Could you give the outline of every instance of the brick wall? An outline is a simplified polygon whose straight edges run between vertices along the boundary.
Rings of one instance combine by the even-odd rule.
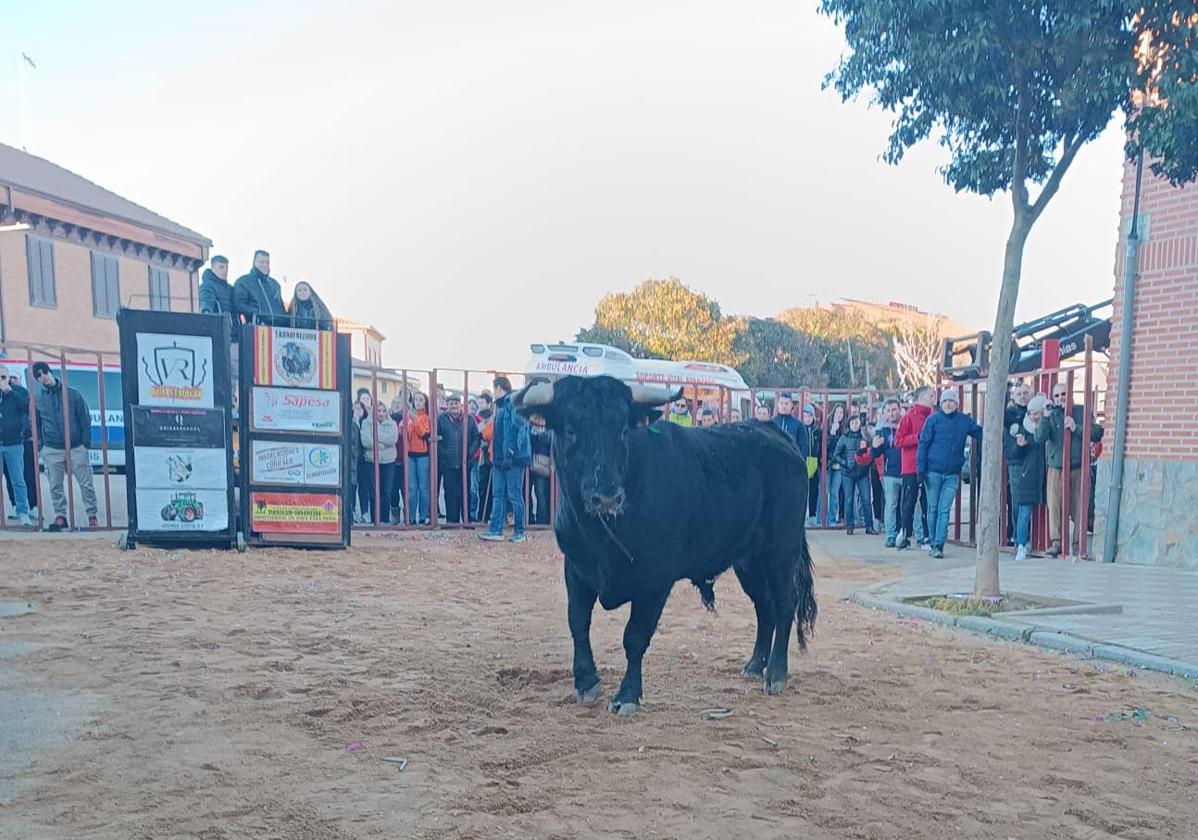
[[[93,310],[90,249],[83,245],[57,238],[53,239],[57,305],[52,308],[33,305],[30,300],[26,246],[27,230],[0,231],[0,304],[3,310],[4,338],[11,342],[33,342],[52,345],[64,345],[83,349],[114,352],[118,350],[117,330],[114,318],[95,315]],[[122,255],[118,259],[121,304],[137,308],[149,308],[149,262]],[[176,311],[198,311],[196,288],[188,271],[172,270],[168,271],[170,282],[171,310]]]
[[[1198,408],[1198,187],[1172,188],[1166,181],[1155,179],[1146,169],[1141,196],[1141,227],[1140,270],[1136,288],[1132,342],[1132,366],[1127,433],[1127,458],[1148,461],[1198,461],[1198,442],[1193,435],[1194,415]],[[1120,328],[1124,303],[1122,293],[1126,238],[1134,202],[1135,166],[1129,162],[1124,171],[1119,248],[1116,257],[1114,310],[1106,414],[1109,435],[1113,422],[1117,384],[1119,347],[1123,340]],[[1114,437],[1108,437],[1107,453]]]

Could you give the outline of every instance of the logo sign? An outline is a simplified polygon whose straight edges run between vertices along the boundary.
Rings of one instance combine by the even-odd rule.
[[[137,487],[164,489],[200,489],[222,490],[226,487],[227,475],[224,449],[212,448],[171,448],[134,446]]]
[[[251,392],[251,428],[257,431],[305,432],[309,433],[340,434],[342,426],[341,392],[292,389],[271,387],[252,387]]]
[[[285,493],[253,492],[251,496],[250,505],[251,530],[263,533],[322,534],[339,534],[341,530],[340,498],[333,494]]]
[[[131,406],[134,444],[138,447],[190,448],[218,448],[223,451],[226,444],[225,431],[225,414],[223,410],[192,408],[160,408],[140,406]]]
[[[139,486],[136,492],[139,531],[179,532],[183,531],[206,532],[227,530],[229,523],[227,496],[225,490],[193,490],[146,488]]]
[[[172,335],[149,333],[137,333],[137,364],[139,404],[150,406],[209,407],[215,406],[213,379],[213,351],[212,340],[209,336]]]
[[[325,487],[339,487],[341,482],[340,467],[340,445],[335,445],[265,441],[256,439],[251,441],[250,478],[252,483]]]
[[[254,384],[300,388],[330,389],[335,387],[335,332],[263,326],[255,329],[255,363]]]

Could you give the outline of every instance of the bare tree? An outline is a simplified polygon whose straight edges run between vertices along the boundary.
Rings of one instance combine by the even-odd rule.
[[[941,319],[930,315],[924,324],[916,324],[908,322],[895,323],[890,330],[895,363],[900,385],[905,391],[934,381],[940,360],[941,346]]]

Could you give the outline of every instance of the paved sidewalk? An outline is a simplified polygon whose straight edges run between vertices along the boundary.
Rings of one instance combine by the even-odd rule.
[[[1018,561],[1005,554],[1001,561],[1002,591],[1084,602],[1099,606],[1119,605],[1121,612],[1026,616],[995,614],[994,619],[1004,623],[1058,633],[1099,645],[1107,645],[1190,664],[1198,672],[1198,572],[1169,568],[1034,558]],[[971,591],[974,579],[973,550],[948,546],[950,556],[937,562],[922,551],[894,552],[871,537],[865,543],[836,533],[812,534],[812,541],[820,552],[865,563],[896,566],[897,579],[858,588],[863,596],[895,603],[907,597]]]

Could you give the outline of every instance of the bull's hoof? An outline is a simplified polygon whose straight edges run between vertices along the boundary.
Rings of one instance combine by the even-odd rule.
[[[763,691],[769,695],[778,695],[782,693],[787,683],[787,677],[785,677],[771,681],[767,679],[763,683]]]
[[[594,685],[587,689],[581,690],[576,688],[574,696],[576,703],[584,705],[591,705],[598,699],[602,686],[601,682],[597,681]]]
[[[639,708],[639,703],[635,701],[619,701],[614,699],[608,703],[608,710],[610,713],[622,716],[629,716],[635,714]]]
[[[765,668],[766,663],[762,660],[751,659],[742,666],[741,676],[746,679],[763,679]]]

